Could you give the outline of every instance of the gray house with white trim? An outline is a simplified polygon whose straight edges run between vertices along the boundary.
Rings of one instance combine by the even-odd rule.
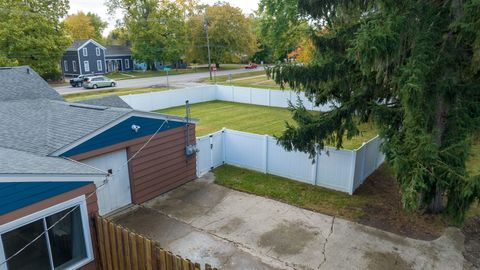
[[[75,76],[85,74],[103,74],[108,72],[121,71],[129,71],[133,70],[134,66],[130,49],[125,46],[119,46],[115,45],[109,46],[104,46],[92,39],[84,39],[82,40],[75,40],[73,44],[66,50],[62,58],[61,63],[63,74],[67,76]]]

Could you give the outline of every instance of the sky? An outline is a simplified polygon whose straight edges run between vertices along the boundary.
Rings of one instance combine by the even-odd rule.
[[[104,35],[107,35],[109,31],[115,27],[115,22],[119,19],[121,19],[121,15],[122,14],[118,13],[112,16],[107,13],[107,9],[105,5],[103,0],[70,0],[70,9],[69,14],[76,13],[80,11],[96,13],[98,15],[103,18],[103,20],[109,23],[108,28],[104,31]],[[222,1],[227,2],[234,6],[241,8],[245,14],[249,14],[256,10],[258,5],[259,0],[224,0]],[[208,4],[213,4],[219,0],[201,0],[200,2]]]

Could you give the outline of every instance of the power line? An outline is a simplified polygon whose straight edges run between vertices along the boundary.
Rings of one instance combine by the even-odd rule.
[[[36,241],[38,240],[44,235],[52,228],[74,211],[81,205],[79,204],[74,207],[66,213],[58,220],[41,233],[31,241],[25,245],[16,252],[2,262],[0,262],[0,266],[5,264],[16,256],[22,252]],[[155,132],[142,146],[139,150],[135,152],[135,154],[131,157],[119,168],[114,173],[120,172],[123,168],[125,166],[147,146],[151,141],[161,130],[166,123],[168,123],[168,119],[166,119]],[[100,189],[105,186],[109,182],[109,178],[113,173],[105,172],[109,175],[106,176],[101,185],[95,188],[95,190],[90,193],[86,197],[85,202],[96,193]],[[63,158],[76,163],[82,164],[100,171],[106,172],[93,166],[71,159],[67,157],[61,157]]]

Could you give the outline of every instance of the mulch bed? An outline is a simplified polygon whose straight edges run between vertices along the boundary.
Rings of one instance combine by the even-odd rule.
[[[439,215],[422,214],[417,212],[411,213],[406,212],[402,207],[398,184],[389,169],[384,165],[370,176],[366,179],[365,183],[356,190],[355,195],[375,196],[363,209],[364,215],[357,221],[362,224],[412,238],[427,240],[432,240],[438,238],[442,233],[447,224],[443,217]]]

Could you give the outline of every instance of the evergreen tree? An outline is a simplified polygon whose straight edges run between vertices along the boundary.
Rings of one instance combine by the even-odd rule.
[[[298,0],[300,13],[317,22],[317,35],[312,37],[320,58],[309,65],[279,65],[268,71],[277,83],[289,85],[296,90],[303,91],[319,105],[333,100],[338,105],[332,111],[322,114],[312,114],[300,104],[293,107],[294,119],[298,125],[287,125],[287,131],[279,138],[281,144],[288,150],[296,149],[314,154],[328,141],[335,141],[338,148],[342,145],[342,138],[355,136],[359,133],[357,126],[359,122],[373,121],[377,125],[384,140],[382,148],[400,184],[403,206],[409,210],[424,208],[437,212],[444,210],[459,222],[463,220],[465,213],[473,202],[480,197],[480,175],[470,175],[465,166],[474,135],[480,130],[480,0],[424,1],[407,0],[403,1],[385,0],[370,1],[322,0]]]

